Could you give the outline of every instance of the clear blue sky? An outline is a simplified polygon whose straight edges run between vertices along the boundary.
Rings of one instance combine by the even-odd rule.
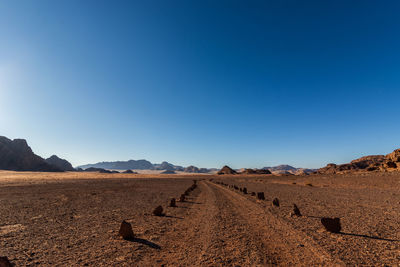
[[[220,167],[226,163],[234,167],[260,167],[285,163],[300,167],[320,167],[330,162],[343,163],[363,155],[388,153],[400,146],[400,1],[180,1],[76,1],[10,0],[0,2],[0,134],[12,138],[25,138],[36,153],[44,157],[57,154],[76,165],[106,160],[148,159],[153,162],[167,161],[183,165],[193,164],[202,167]]]

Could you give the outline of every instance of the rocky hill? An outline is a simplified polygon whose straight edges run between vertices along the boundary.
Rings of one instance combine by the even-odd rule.
[[[71,164],[71,163],[64,159],[62,159],[55,155],[52,156],[45,160],[48,164],[55,166],[64,171],[75,171],[75,170]]]
[[[316,171],[316,169],[298,168],[288,165],[277,165],[279,166],[269,167],[265,167],[261,169],[268,170],[274,174],[286,174],[305,175],[310,174]]]
[[[62,171],[62,169],[50,164],[38,155],[34,154],[32,150],[24,139],[17,139],[11,140],[3,136],[0,136],[0,169],[4,170],[27,171]]]
[[[316,173],[323,174],[328,174],[341,173],[355,171],[389,171],[400,170],[400,149],[398,149],[387,155],[377,155],[365,156],[358,159],[354,160],[349,163],[339,165],[331,163],[324,167],[319,169]]]
[[[93,164],[89,164],[80,166],[77,167],[80,168],[84,169],[91,168],[112,169],[120,170],[135,169],[141,170],[154,169],[154,167],[152,163],[148,161],[143,159],[144,160],[133,160],[123,161],[105,162],[101,162]]]
[[[237,172],[228,166],[225,165],[223,168],[221,168],[220,172],[219,170],[217,174],[219,175],[230,174],[237,174]]]

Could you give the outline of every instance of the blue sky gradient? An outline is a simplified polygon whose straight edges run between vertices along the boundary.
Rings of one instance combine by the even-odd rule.
[[[12,138],[25,138],[36,153],[44,157],[57,154],[76,165],[106,160],[148,159],[153,162],[169,161],[175,164],[205,167],[221,167],[224,163],[236,168],[289,164],[300,167],[320,167],[330,162],[343,163],[363,155],[388,153],[400,146],[399,102],[400,92],[400,1],[116,1],[0,1],[0,134]]]

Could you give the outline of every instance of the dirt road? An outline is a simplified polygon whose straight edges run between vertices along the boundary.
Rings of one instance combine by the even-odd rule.
[[[185,219],[176,223],[171,231],[167,232],[159,242],[163,248],[159,253],[147,258],[142,264],[151,264],[154,259],[160,264],[175,266],[179,265],[196,266],[218,265],[229,266],[250,266],[281,265],[345,265],[339,260],[334,258],[301,232],[297,231],[281,220],[277,218],[260,204],[247,197],[210,182],[200,182],[199,187],[200,192]]]

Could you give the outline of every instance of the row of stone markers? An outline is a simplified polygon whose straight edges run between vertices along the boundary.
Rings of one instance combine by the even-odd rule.
[[[133,239],[134,241],[134,235],[131,224],[127,222],[124,219],[121,224],[119,232],[119,234],[123,239],[132,241]],[[180,197],[178,202],[185,202],[187,197],[193,190],[197,188],[197,181],[193,179],[193,184],[187,189],[185,191]],[[153,211],[153,215],[156,216],[163,216],[167,215],[163,212],[163,208],[161,205],[156,207]],[[169,203],[169,207],[177,207],[175,198],[172,198]],[[1,264],[0,267],[2,267]]]
[[[341,229],[341,227],[340,218],[334,218],[325,217],[321,218],[321,223],[328,232],[335,233],[340,233]],[[215,183],[229,188],[240,192],[246,195],[249,194],[252,196],[256,196],[257,199],[264,202],[265,198],[264,192],[248,192],[247,188],[245,187],[242,188],[235,185],[231,185],[224,183],[220,181],[216,181],[210,180],[210,181]],[[300,211],[300,210],[296,204],[293,204],[293,209],[290,214],[291,217],[301,217],[302,215]],[[272,206],[275,207],[280,207],[280,203],[278,198],[274,198],[272,201]]]

